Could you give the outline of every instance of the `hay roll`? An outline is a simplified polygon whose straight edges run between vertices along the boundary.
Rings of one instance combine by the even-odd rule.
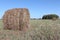
[[[24,8],[16,8],[8,10],[7,10],[4,15],[3,18],[4,29],[13,30],[26,30],[30,25],[29,26],[30,15],[28,9]]]

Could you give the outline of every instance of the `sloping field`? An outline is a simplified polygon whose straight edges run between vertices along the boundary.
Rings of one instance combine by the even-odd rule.
[[[0,40],[60,40],[60,20],[52,21],[54,20],[30,20],[30,28],[25,32],[20,31],[16,30],[17,31],[9,30],[3,30],[3,24],[1,19],[0,21]]]

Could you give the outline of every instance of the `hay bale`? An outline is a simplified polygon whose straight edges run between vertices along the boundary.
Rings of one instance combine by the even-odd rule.
[[[30,25],[29,26],[30,15],[28,9],[24,8],[16,8],[8,10],[7,10],[4,15],[3,18],[4,29],[13,30],[26,30]]]
[[[55,21],[58,19],[54,17],[53,16],[52,20]]]

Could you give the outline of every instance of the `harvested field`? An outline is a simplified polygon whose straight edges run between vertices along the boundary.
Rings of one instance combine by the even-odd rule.
[[[31,29],[29,29],[25,32],[19,31],[7,30],[3,30],[3,24],[1,19],[0,22],[0,40],[4,40],[2,39],[7,40],[60,40],[60,20],[53,21],[51,20],[30,20],[30,26],[31,24],[30,28]]]

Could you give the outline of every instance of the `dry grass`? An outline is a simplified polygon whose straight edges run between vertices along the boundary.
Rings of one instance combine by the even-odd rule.
[[[15,31],[9,30],[3,30],[2,27],[3,29],[2,25],[3,27],[2,21],[1,19],[0,24],[0,30],[1,28],[0,33],[0,40],[60,40],[60,20],[53,21],[51,20],[31,20],[30,23],[31,26],[30,27],[26,32],[18,31],[19,30]]]

